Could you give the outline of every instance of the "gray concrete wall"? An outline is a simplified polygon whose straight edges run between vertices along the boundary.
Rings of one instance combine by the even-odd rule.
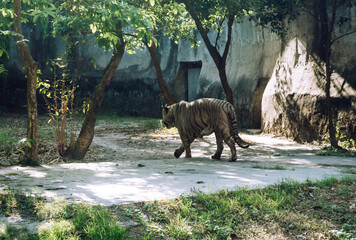
[[[260,27],[256,27],[254,23],[247,20],[239,24],[234,24],[233,29],[231,45],[226,66],[228,81],[233,91],[238,116],[240,123],[244,126],[250,126],[253,117],[251,112],[254,94],[259,79],[271,77],[273,68],[281,50],[281,41],[279,37],[267,30]],[[191,62],[202,61],[202,66],[199,81],[197,97],[207,97],[224,98],[224,93],[220,81],[216,67],[203,41],[201,40],[200,46],[191,48],[189,42],[180,41],[178,52],[178,62]],[[226,29],[224,29],[219,42],[220,50],[223,51],[226,41]],[[210,35],[212,42],[215,42],[215,35]]]

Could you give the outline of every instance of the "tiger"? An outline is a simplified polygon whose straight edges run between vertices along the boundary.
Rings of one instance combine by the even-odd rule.
[[[174,156],[178,159],[185,150],[185,158],[191,158],[191,151],[190,144],[197,138],[201,138],[214,132],[215,134],[217,146],[217,150],[211,159],[220,159],[224,147],[223,145],[223,141],[230,147],[231,153],[231,157],[230,162],[234,162],[237,160],[235,142],[242,148],[248,148],[249,144],[240,138],[238,131],[237,117],[233,105],[226,101],[212,98],[203,98],[191,102],[181,101],[172,105],[163,107],[162,112],[163,119],[162,120],[163,123],[168,129],[176,125],[182,143],[180,147],[174,151]]]

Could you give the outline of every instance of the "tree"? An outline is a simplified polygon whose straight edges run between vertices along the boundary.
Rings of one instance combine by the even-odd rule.
[[[234,99],[233,94],[228,82],[226,72],[226,63],[231,43],[232,29],[235,21],[241,21],[246,14],[248,6],[248,1],[240,0],[239,1],[233,0],[217,0],[211,1],[203,0],[205,1],[195,0],[178,0],[178,2],[185,4],[187,10],[194,21],[199,32],[218,70],[220,79],[227,101],[234,105]],[[222,30],[225,23],[227,23],[226,44],[221,54],[219,50],[219,42]],[[217,34],[214,42],[210,39],[208,35],[210,31],[215,31]]]
[[[29,141],[27,145],[26,153],[26,157],[23,164],[28,165],[38,165],[38,115],[36,93],[36,85],[37,79],[38,63],[34,61],[25,40],[23,36],[22,31],[21,21],[22,11],[21,0],[14,0],[14,22],[13,26],[15,34],[14,37],[18,49],[26,72],[27,84],[27,138]]]
[[[346,36],[356,32],[356,29],[352,31],[343,34],[339,36],[335,36],[335,29],[336,25],[340,26],[351,19],[345,18],[342,14],[345,7],[350,7],[354,4],[356,4],[356,1],[352,0],[331,0],[327,1],[317,0],[313,0],[313,4],[314,12],[312,13],[307,9],[308,5],[307,1],[304,2],[303,8],[305,11],[313,15],[315,20],[316,20],[316,24],[320,24],[320,30],[321,32],[319,40],[320,40],[319,49],[316,49],[317,53],[321,60],[325,62],[325,75],[324,75],[326,83],[325,87],[326,99],[326,108],[328,123],[328,127],[331,146],[335,148],[340,148],[340,147],[336,138],[336,132],[334,120],[334,116],[332,107],[332,103],[330,94],[331,82],[332,66],[330,61],[332,54],[332,47],[335,42],[339,39]]]
[[[187,19],[187,13],[183,5],[170,1],[150,1],[150,3],[144,0],[137,0],[131,2],[133,5],[145,8],[154,20],[150,29],[146,29],[145,31],[150,31],[150,35],[155,39],[161,36],[168,36],[169,39],[174,40],[176,44],[178,39],[183,39],[188,40],[195,44],[198,42],[193,32],[194,26],[189,17]],[[149,52],[155,68],[157,79],[161,94],[167,105],[171,105],[175,103],[175,99],[170,93],[163,77],[161,66],[156,52],[157,46],[157,41],[148,41],[146,35],[142,39]],[[138,32],[138,34],[142,34],[144,32]]]
[[[10,31],[13,15],[13,11],[10,10],[4,3],[0,4],[0,87],[1,91],[0,92],[1,97],[0,102],[5,102],[6,96],[8,92],[6,88],[7,88],[7,80],[6,82],[7,74],[7,70],[5,67],[6,63],[9,58],[8,49],[9,49],[10,41]],[[0,105],[0,109],[1,111],[1,107]]]
[[[26,165],[39,165],[38,152],[38,116],[36,92],[36,88],[38,68],[38,63],[33,58],[26,42],[28,41],[23,36],[21,23],[31,20],[34,22],[39,21],[42,27],[47,26],[49,17],[54,15],[53,13],[54,7],[49,0],[45,0],[32,5],[31,1],[26,1],[26,10],[31,13],[26,15],[23,19],[22,3],[23,4],[21,0],[13,0],[13,13],[7,1],[3,2],[2,3],[1,13],[5,20],[0,26],[2,28],[9,27],[9,17],[13,19],[12,25],[13,27],[13,33],[9,30],[0,32],[3,34],[12,34],[21,57],[22,63],[26,73],[27,85],[26,95],[27,103],[27,139],[25,140],[26,146],[25,157],[21,164]]]
[[[148,42],[154,41],[146,30],[151,25],[151,20],[144,10],[133,6],[124,1],[114,1],[108,0],[102,1],[88,0],[86,1],[81,1],[65,2],[60,6],[61,14],[58,15],[55,26],[55,33],[64,36],[66,40],[76,34],[83,35],[94,34],[99,47],[103,47],[107,53],[111,52],[111,58],[103,73],[100,83],[96,87],[92,97],[79,135],[73,147],[68,148],[64,157],[72,159],[82,159],[88,150],[94,136],[94,129],[97,115],[99,111],[106,92],[126,50],[133,51],[139,43],[135,40],[141,41],[144,36]],[[125,30],[130,30],[129,34],[125,34]],[[139,39],[130,36],[137,35]]]
[[[325,79],[326,108],[328,124],[329,135],[331,146],[335,148],[339,148],[338,142],[336,138],[336,133],[333,114],[332,103],[330,94],[332,67],[330,60],[332,55],[332,48],[334,43],[341,38],[351,34],[356,33],[356,29],[342,34],[338,36],[335,35],[335,29],[336,25],[341,26],[346,22],[351,20],[342,15],[342,14],[346,7],[351,7],[356,4],[356,0],[315,0],[311,1],[303,0],[285,0],[281,1],[275,0],[258,0],[254,2],[254,15],[250,16],[260,24],[264,26],[269,26],[271,30],[283,35],[287,32],[283,22],[287,19],[289,23],[295,19],[301,11],[303,11],[313,16],[315,27],[315,40],[312,50],[320,59],[323,63],[319,63],[319,67],[324,68],[320,73]]]

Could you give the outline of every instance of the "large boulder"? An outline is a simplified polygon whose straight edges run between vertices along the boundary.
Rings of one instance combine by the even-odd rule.
[[[327,133],[326,105],[325,88],[326,81],[320,72],[317,62],[308,52],[302,42],[297,38],[293,38],[286,46],[283,52],[277,61],[271,78],[268,83],[262,98],[262,128],[264,132],[289,137],[301,142],[310,142],[319,138]],[[332,75],[331,92],[332,104],[334,111],[337,130],[351,138],[356,139],[356,90],[335,70]]]

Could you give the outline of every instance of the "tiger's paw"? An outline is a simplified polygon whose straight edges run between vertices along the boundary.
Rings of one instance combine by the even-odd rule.
[[[235,162],[237,159],[237,157],[233,157],[228,161],[231,162]]]
[[[216,155],[211,156],[211,158],[216,160],[220,160],[221,155],[214,154]]]
[[[182,151],[178,149],[176,151],[175,149],[174,156],[177,158],[179,158],[183,152],[184,151]]]

